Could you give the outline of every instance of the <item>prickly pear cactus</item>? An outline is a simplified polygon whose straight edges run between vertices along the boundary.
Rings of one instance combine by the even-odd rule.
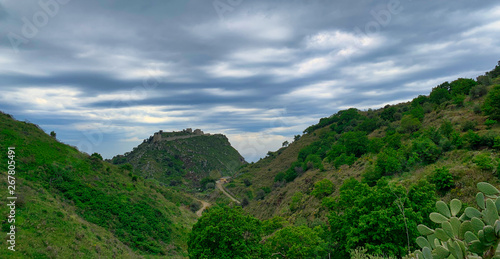
[[[476,185],[480,191],[476,196],[476,201],[480,211],[472,207],[467,207],[461,215],[458,215],[462,208],[462,202],[457,199],[452,200],[449,205],[442,201],[437,201],[436,206],[437,212],[431,213],[429,217],[434,222],[441,225],[441,228],[432,229],[422,224],[417,227],[422,236],[418,237],[416,241],[421,248],[406,258],[431,259],[454,258],[454,259],[475,258],[500,258],[499,244],[500,240],[500,219],[499,215],[500,207],[500,191],[489,183],[481,182]]]

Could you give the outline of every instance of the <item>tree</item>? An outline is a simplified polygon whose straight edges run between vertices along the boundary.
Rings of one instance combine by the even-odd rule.
[[[51,131],[50,134],[51,137],[56,138],[56,133],[53,131]]]
[[[441,167],[443,168],[436,168],[433,174],[430,176],[429,181],[430,182],[436,186],[437,190],[441,192],[445,192],[449,190],[455,186],[454,180],[453,179],[453,175],[450,174],[448,169],[445,167]]]
[[[349,252],[358,247],[364,247],[372,254],[383,254],[387,256],[396,256],[400,257],[408,253],[410,249],[416,249],[415,238],[418,234],[416,227],[418,223],[424,221],[424,216],[431,212],[436,199],[433,186],[424,181],[419,182],[413,185],[407,191],[404,187],[397,185],[389,185],[387,181],[381,180],[373,188],[352,178],[345,181],[340,190],[340,195],[332,202],[324,202],[332,212],[328,215],[331,233],[330,237],[335,247],[331,258],[349,258]]]
[[[312,195],[318,198],[321,198],[328,195],[332,194],[335,188],[333,182],[327,179],[324,179],[319,181],[314,184],[314,188],[310,195]]]
[[[326,242],[322,239],[320,237],[317,232],[306,226],[289,226],[277,231],[274,235],[267,239],[264,246],[267,256],[265,257],[274,258],[323,258],[326,254]]]
[[[435,87],[430,94],[430,98],[429,96],[431,102],[436,104],[440,104],[445,102],[451,100],[451,95],[447,89],[445,88]]]
[[[193,227],[192,231],[189,235],[188,246],[189,258],[260,258],[261,248],[259,244],[262,235],[261,222],[257,219],[251,216],[245,214],[241,207],[232,208],[225,206],[215,206],[207,209]]]
[[[471,89],[478,84],[475,80],[471,79],[468,79],[460,78],[450,83],[450,93],[454,96],[463,95],[467,95],[469,94]]]
[[[490,119],[495,120],[500,120],[500,85],[497,85],[493,87],[493,88],[488,94],[485,100],[484,104],[482,108],[486,115],[489,115]]]
[[[419,130],[421,126],[421,122],[416,118],[411,115],[406,115],[402,118],[401,123],[401,127],[403,131],[408,133],[412,133]]]
[[[289,143],[288,141],[284,141],[282,144],[282,147],[288,147]]]
[[[339,142],[343,144],[346,148],[346,153],[347,155],[351,155],[351,154],[357,157],[360,157],[367,152],[368,145],[369,141],[365,132],[361,131],[356,131],[354,132],[349,132],[342,134],[341,139],[340,137]]]

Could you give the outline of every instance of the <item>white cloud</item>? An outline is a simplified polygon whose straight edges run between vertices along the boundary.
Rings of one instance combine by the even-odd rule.
[[[217,78],[224,77],[239,78],[243,78],[250,77],[256,75],[256,71],[253,71],[249,69],[238,68],[235,66],[229,63],[225,62],[216,62],[218,63],[203,68],[204,71],[210,75]]]
[[[330,81],[326,81],[309,85],[296,89],[289,93],[282,95],[282,98],[287,100],[291,98],[292,100],[301,99],[306,99],[313,100],[320,99],[318,100],[325,99],[331,99],[340,98],[344,94],[349,93],[351,90],[344,88],[342,82],[337,80]]]
[[[229,58],[239,63],[260,63],[281,62],[285,62],[289,61],[293,59],[296,51],[288,48],[256,48],[258,49],[239,50],[231,54]]]

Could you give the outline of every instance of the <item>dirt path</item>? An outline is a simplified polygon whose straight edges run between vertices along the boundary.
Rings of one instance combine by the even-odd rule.
[[[199,217],[201,217],[204,210],[211,205],[210,203],[197,199],[195,199],[202,203],[202,208],[200,208],[197,212],[196,210],[196,215]]]
[[[239,204],[240,204],[240,202],[226,191],[223,187],[221,182],[220,181],[216,181],[216,185],[218,189],[219,189],[228,197],[235,202]]]

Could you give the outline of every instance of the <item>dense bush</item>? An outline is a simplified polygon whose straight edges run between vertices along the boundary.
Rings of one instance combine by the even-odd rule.
[[[261,251],[261,247],[259,244],[262,235],[261,222],[257,219],[246,214],[241,207],[232,208],[215,206],[207,209],[193,227],[188,239],[188,250],[190,258],[256,258],[260,257]]]
[[[442,192],[445,192],[449,190],[455,186],[454,180],[452,175],[450,174],[448,169],[445,167],[441,167],[443,168],[436,168],[434,172],[429,178],[429,182],[430,182],[436,186],[436,189]]]
[[[450,93],[454,96],[458,96],[462,95],[464,96],[469,94],[472,88],[476,86],[477,82],[473,79],[469,79],[459,78],[451,83],[450,86]]]
[[[487,84],[483,84],[477,85],[471,88],[469,95],[471,99],[477,99],[487,94],[488,90],[487,85],[489,85],[489,83]]]
[[[414,132],[419,130],[421,126],[421,122],[416,118],[411,115],[406,115],[402,118],[401,123],[401,127],[403,132],[410,133]]]
[[[447,82],[433,89],[431,93],[429,98],[431,103],[438,104],[438,105],[443,103],[452,99],[452,97],[448,89],[449,84]]]
[[[500,120],[500,85],[497,85],[493,87],[493,88],[488,94],[486,98],[482,108],[485,114],[488,115],[490,119],[496,120]]]
[[[402,171],[403,167],[401,154],[399,153],[395,150],[391,148],[387,148],[380,153],[377,158],[375,166],[375,170],[382,175],[393,175]]]
[[[314,184],[314,188],[310,195],[312,195],[318,198],[322,198],[331,194],[332,194],[335,188],[334,183],[327,179],[324,179],[319,181]]]
[[[318,232],[306,226],[288,226],[279,230],[264,242],[264,257],[269,258],[309,258],[313,259],[315,258],[320,259],[325,257],[327,253],[327,244],[320,236]]]
[[[484,153],[476,156],[475,156],[473,160],[474,162],[481,170],[490,171],[494,169],[493,162],[493,160],[489,154]]]
[[[418,154],[419,158],[424,162],[429,164],[435,162],[440,156],[442,152],[441,148],[434,143],[431,139],[427,138],[420,138],[418,139],[413,141],[412,147],[412,151]]]
[[[328,215],[330,227],[330,237],[332,244],[335,244],[333,253],[331,253],[331,258],[349,258],[349,252],[358,247],[365,247],[369,253],[400,257],[406,254],[408,250],[407,245],[409,241],[412,249],[416,248],[415,238],[419,235],[415,226],[422,221],[430,223],[426,216],[433,211],[433,206],[436,199],[432,185],[422,181],[407,190],[403,187],[389,184],[382,180],[373,188],[352,178],[345,181],[340,190],[340,195],[336,198],[325,198],[323,204],[329,208],[332,212]]]

